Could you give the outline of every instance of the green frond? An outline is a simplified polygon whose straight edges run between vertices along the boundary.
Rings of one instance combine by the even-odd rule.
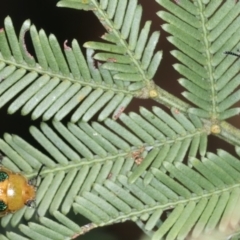
[[[237,89],[239,86],[239,75],[237,75],[239,68],[239,64],[233,56],[226,56],[225,52],[236,49],[237,45],[240,40],[239,31],[239,22],[240,4],[230,0],[225,1],[220,7],[221,1],[208,1],[205,3],[199,0],[195,1],[182,1],[178,4],[168,0],[158,0],[156,1],[168,11],[161,11],[157,13],[160,18],[167,22],[161,27],[166,31],[172,35],[167,40],[180,50],[171,50],[171,54],[182,63],[174,67],[184,78],[180,79],[179,83],[189,91],[182,94],[197,107],[196,109],[189,109],[189,112],[196,114],[201,117],[223,120],[233,116],[239,114],[240,108],[230,108],[240,100],[240,95]]]
[[[120,173],[117,177],[112,179],[110,175],[105,175],[101,182],[97,181],[97,176],[92,184],[87,184],[89,187],[84,190],[77,196],[72,204],[74,211],[83,215],[91,221],[94,227],[106,225],[121,221],[132,220],[137,221],[138,225],[154,239],[186,239],[186,237],[198,237],[207,232],[217,231],[224,235],[228,236],[238,230],[237,224],[239,217],[239,198],[240,194],[239,181],[239,171],[240,165],[239,161],[223,150],[219,150],[219,154],[208,153],[208,157],[202,162],[194,158],[190,159],[193,167],[189,167],[179,162],[173,164],[168,162],[164,162],[164,171],[154,168],[151,171],[154,177],[149,185],[145,185],[143,177],[138,178],[135,183],[129,185],[128,178]],[[41,232],[40,228],[54,228],[57,223],[51,226],[51,223],[46,226],[32,228],[37,232]],[[168,213],[168,217],[163,223],[162,219],[164,211]],[[26,234],[30,230],[25,227],[21,230]],[[49,237],[52,232],[49,230],[44,233]],[[225,174],[219,177],[219,172],[223,172]],[[56,208],[51,214],[56,215]],[[237,173],[232,175],[230,169]],[[127,171],[130,171],[135,168],[130,167]],[[99,167],[95,172],[99,172]],[[55,178],[59,175],[58,171]],[[220,157],[224,154],[224,158]]]
[[[97,225],[92,223],[87,224],[81,227],[80,227],[73,221],[58,211],[55,211],[53,214],[51,219],[46,217],[39,217],[39,223],[32,222],[28,222],[28,225],[21,224],[19,227],[22,233],[24,233],[28,238],[23,237],[23,236],[13,232],[7,232],[6,236],[0,235],[0,239],[9,240],[15,240],[19,239],[22,240],[26,240],[35,238],[42,239],[54,239],[58,240],[67,239],[72,239],[75,237],[80,236],[93,229],[97,227]],[[102,240],[113,239],[113,236],[108,237],[100,231],[98,233],[98,239]],[[94,237],[94,234],[91,234],[89,239],[91,239],[91,235]]]
[[[153,78],[161,61],[162,55],[162,51],[154,52],[160,36],[159,30],[150,34],[151,21],[147,21],[141,30],[140,26],[142,14],[142,7],[137,4],[137,0],[128,0],[116,1],[111,0],[103,1],[92,0],[87,2],[88,10],[92,9],[95,14],[108,32],[101,37],[111,43],[91,42],[84,43],[84,47],[96,50],[99,52],[93,58],[104,62],[102,66],[103,68],[114,72],[113,79],[118,80],[125,81],[129,84],[139,81],[145,83],[137,88],[139,89]],[[78,8],[73,5],[74,1],[64,0],[58,2],[58,6],[63,7]],[[83,3],[79,3],[79,6],[84,5]]]
[[[159,108],[155,107],[153,109],[154,114],[143,108],[140,111],[141,115],[132,113],[128,116],[124,113],[119,116],[120,121],[124,124],[122,125],[109,118],[104,121],[106,127],[95,122],[90,125],[81,121],[78,126],[71,123],[66,127],[61,123],[56,121],[52,123],[55,129],[54,131],[45,123],[41,123],[41,131],[34,127],[31,127],[30,132],[34,137],[52,156],[59,164],[67,165],[69,160],[76,162],[83,161],[84,157],[88,163],[103,162],[110,159],[114,160],[120,157],[127,158],[132,158],[132,161],[139,165],[133,172],[129,178],[129,182],[134,182],[150,166],[159,168],[164,161],[174,162],[179,162],[183,161],[186,154],[193,157],[199,152],[204,157],[207,145],[207,133],[205,128],[197,117],[189,116],[188,120],[184,115],[173,109],[174,118],[167,114]],[[152,176],[149,172],[145,177],[146,185],[152,180]],[[63,142],[62,138],[66,139]]]
[[[0,140],[0,149],[6,156],[3,160],[4,165],[16,171],[19,167],[28,173],[26,177],[32,177],[37,174],[38,167],[44,163],[45,167],[40,175],[42,179],[37,191],[37,211],[39,216],[43,216],[48,212],[55,217],[57,210],[61,216],[69,213],[71,208],[91,221],[94,227],[107,225],[128,220],[137,221],[138,225],[154,239],[168,238],[165,239],[185,238],[191,235],[198,236],[209,230],[218,229],[223,235],[228,226],[233,226],[234,232],[237,228],[235,224],[238,214],[234,214],[239,205],[238,198],[240,194],[239,184],[240,161],[236,158],[223,150],[218,150],[218,154],[208,153],[203,156],[201,161],[194,157],[190,157],[190,167],[182,163],[182,152],[186,153],[187,148],[198,150],[200,147],[201,135],[198,129],[201,125],[201,121],[195,116],[190,115],[188,119],[176,110],[172,111],[174,118],[155,107],[153,111],[156,115],[142,108],[141,115],[133,114],[120,116],[121,121],[129,127],[131,131],[121,129],[122,135],[118,136],[114,133],[115,122],[109,119],[105,120],[106,127],[94,122],[91,127],[88,123],[80,122],[78,126],[70,122],[66,128],[61,122],[53,122],[54,130],[45,123],[41,123],[41,131],[31,126],[31,133],[52,156],[55,162],[34,148],[18,136],[5,135],[5,141]],[[25,236],[43,236],[54,239],[61,239],[61,235],[72,234],[72,229],[63,233],[56,231],[59,224],[64,224],[57,218],[59,222],[50,222],[46,225],[29,222],[29,226],[20,224],[19,228]],[[35,213],[34,209],[24,208],[12,215],[10,214],[1,219],[3,228],[9,224],[16,226],[23,217],[30,221]],[[138,151],[148,151],[139,166],[134,163],[134,157],[139,156],[134,153],[130,147],[133,143],[145,146],[143,150],[137,148]],[[138,124],[145,133],[140,140]],[[165,221],[161,220],[165,211],[170,215]],[[191,138],[189,134],[193,137],[194,147],[185,139]],[[147,117],[159,125],[150,124],[146,121]],[[159,131],[165,125],[166,132]],[[108,140],[105,136],[110,136],[111,144]],[[83,154],[89,154],[88,160]],[[158,139],[154,138],[160,133]],[[135,125],[130,124],[135,120]],[[199,135],[198,141],[194,140]],[[77,234],[82,234],[80,229]],[[166,122],[159,124],[161,120]],[[82,147],[77,146],[82,143]],[[150,166],[150,170],[146,171]]]
[[[22,26],[18,41],[10,17],[5,18],[5,28],[0,33],[0,48],[1,52],[0,59],[1,63],[0,68],[0,108],[12,101],[8,109],[8,113],[12,114],[21,109],[22,115],[30,114],[34,120],[42,116],[44,121],[53,118],[58,121],[62,120],[66,115],[73,111],[71,121],[76,122],[80,119],[87,122],[100,110],[99,120],[102,121],[113,113],[113,118],[120,109],[125,109],[135,94],[134,92],[145,86],[140,84],[131,86],[126,85],[121,81],[114,79],[112,72],[104,68],[99,63],[96,67],[92,55],[95,53],[91,50],[87,50],[87,63],[85,60],[82,52],[76,40],[72,41],[71,46],[67,46],[67,40],[64,44],[64,49],[65,57],[54,35],[47,36],[43,30],[37,31],[34,25],[32,25],[28,19]],[[28,51],[25,42],[25,34],[29,29],[37,60]]]
[[[76,234],[81,234],[82,231],[80,227],[68,218],[59,212],[57,210],[53,215],[55,219],[55,222],[51,219],[45,217],[41,217],[39,218],[40,224],[37,224],[33,222],[28,222],[28,226],[21,224],[19,227],[22,233],[23,233],[30,238],[23,238],[23,237],[12,232],[7,233],[7,238],[5,239],[25,239],[34,238],[43,239],[41,238],[48,239],[61,239],[70,238]]]
[[[2,165],[16,172],[23,172],[28,179],[36,176],[40,167],[44,165],[38,185],[35,209],[25,207],[14,213],[1,218],[1,230],[0,239],[6,240],[47,239],[74,239],[93,229],[130,220],[135,222],[152,240],[201,239],[207,236],[214,240],[239,238],[240,200],[240,146],[235,146],[236,157],[222,149],[218,149],[217,153],[207,152],[209,134],[215,134],[230,142],[239,143],[239,133],[222,121],[240,113],[240,108],[232,106],[240,100],[239,79],[239,65],[234,56],[227,56],[223,53],[236,49],[239,41],[239,25],[240,3],[233,0],[220,1],[198,0],[182,0],[178,3],[171,0],[155,0],[165,9],[156,14],[166,22],[161,27],[171,35],[166,39],[176,47],[171,53],[178,61],[173,67],[182,75],[178,82],[187,90],[182,93],[194,106],[185,103],[156,86],[152,79],[158,69],[163,53],[155,50],[160,36],[160,32],[150,32],[152,21],[141,22],[143,9],[136,0],[60,0],[57,6],[91,11],[95,14],[107,31],[102,37],[104,42],[85,42],[86,58],[75,39],[69,44],[65,41],[62,49],[54,35],[47,36],[43,30],[38,31],[29,20],[25,21],[17,38],[10,16],[5,19],[4,28],[0,30],[0,108],[6,105],[10,114],[20,110],[23,115],[31,114],[32,119],[43,118],[39,126],[30,126],[30,133],[38,147],[16,135],[5,133],[0,142],[0,151],[3,155]],[[170,108],[171,114],[156,106],[149,110],[140,106],[139,113],[131,112],[125,115],[124,110],[134,97],[146,98],[150,97]],[[35,51],[31,55],[25,42],[25,35],[28,30]],[[84,217],[90,222],[82,226],[77,225],[72,217],[72,212],[79,218]],[[108,240],[104,235],[99,234],[91,239]],[[71,113],[69,122],[60,122]],[[97,116],[97,120],[89,121]]]
[[[51,156],[50,158],[40,152],[18,136],[5,134],[4,139],[0,141],[0,149],[6,156],[3,161],[4,165],[15,171],[19,171],[19,167],[27,173],[27,177],[33,177],[42,164],[46,166],[42,172],[44,179],[38,189],[38,197],[37,202],[39,215],[43,217],[48,210],[51,214],[60,208],[63,213],[67,214],[70,210],[76,196],[90,190],[94,184],[98,184],[102,185],[106,179],[117,180],[119,175],[128,175],[130,171],[129,179],[125,177],[125,181],[127,185],[137,182],[140,177],[144,175],[143,182],[144,186],[149,185],[155,176],[150,172],[146,172],[147,168],[152,167],[165,171],[162,164],[165,162],[182,162],[186,153],[193,157],[199,152],[203,156],[205,155],[207,134],[199,118],[189,115],[189,119],[184,115],[174,109],[172,111],[173,117],[169,115],[159,108],[153,107],[153,113],[143,108],[140,111],[141,115],[131,112],[129,116],[123,113],[119,117],[123,126],[111,119],[104,120],[105,126],[93,121],[91,125],[82,121],[77,125],[69,122],[66,127],[61,122],[53,121],[53,128],[46,123],[42,122],[40,126],[40,130],[33,126],[30,128],[30,132],[33,136]],[[24,215],[26,219],[31,219],[34,213],[34,209],[23,209],[14,214],[12,218],[5,217],[5,226],[10,220],[12,225],[16,225]],[[96,221],[101,220],[94,217]],[[77,204],[77,209],[81,208]],[[82,198],[76,198],[82,201]],[[83,206],[84,202],[79,205]],[[145,196],[142,192],[141,196]]]
[[[225,152],[221,150],[221,155],[224,152],[226,159],[208,152],[208,155],[215,158],[216,165],[213,167],[210,159],[202,163],[198,160],[194,159],[191,160],[194,170],[180,163],[176,163],[174,166],[166,162],[164,166],[169,173],[174,176],[177,181],[181,183],[181,186],[177,186],[177,184],[158,170],[153,169],[153,173],[158,180],[168,186],[186,199],[191,199],[191,191],[195,196],[197,200],[199,195],[202,197],[197,201],[180,202],[169,215],[163,224],[160,219],[163,212],[162,210],[157,211],[150,217],[148,221],[144,220],[139,220],[138,225],[152,236],[152,239],[184,239],[188,236],[194,239],[200,236],[206,232],[209,236],[215,229],[221,233],[221,236],[228,236],[238,230],[238,228],[235,224],[239,218],[238,213],[234,214],[238,208],[240,192],[238,185],[233,185],[238,182],[237,178],[227,173],[225,167],[230,168],[234,170],[229,162],[233,162],[234,157]],[[217,190],[215,188],[220,186],[215,180],[223,182],[220,195],[211,194]],[[219,171],[223,171],[225,176],[223,180],[219,175]],[[157,231],[155,227],[161,225]],[[231,225],[232,230],[228,229]],[[220,162],[224,163],[219,166]],[[206,171],[207,168],[211,171]],[[225,153],[229,156],[226,157]],[[229,189],[226,191],[223,189]]]

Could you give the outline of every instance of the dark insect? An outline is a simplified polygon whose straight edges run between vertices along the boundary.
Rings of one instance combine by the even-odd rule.
[[[238,57],[240,57],[240,54],[235,53],[230,51],[227,51],[223,53],[227,55],[232,55]]]

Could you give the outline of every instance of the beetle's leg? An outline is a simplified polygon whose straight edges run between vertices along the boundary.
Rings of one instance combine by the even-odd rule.
[[[31,208],[36,208],[36,201],[34,200],[29,200],[24,204],[27,206]]]

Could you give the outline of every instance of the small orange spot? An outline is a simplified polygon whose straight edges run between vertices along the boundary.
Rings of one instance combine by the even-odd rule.
[[[215,124],[211,126],[211,133],[215,134],[219,134],[221,131],[221,127],[219,125]]]
[[[143,153],[145,149],[142,145],[142,147],[135,151],[131,153],[131,156],[134,160],[137,165],[140,165],[142,162],[144,158],[142,157],[142,153]]]
[[[174,113],[177,114],[181,113],[180,112],[178,109],[174,109]]]
[[[69,40],[65,40],[64,43],[64,49],[67,50],[71,50],[71,48],[67,45],[68,41]]]
[[[109,58],[108,57],[107,62],[116,62],[118,61],[114,58]]]
[[[138,157],[140,158],[136,158],[135,161],[136,165],[140,165],[142,163],[143,159],[142,157]]]
[[[104,39],[105,37],[106,39],[106,35],[108,34],[105,33],[100,37]],[[100,18],[101,21],[105,20],[101,18]]]
[[[104,27],[107,31],[111,32],[112,31],[112,27],[111,29],[108,25],[104,25]]]
[[[125,109],[124,107],[120,107],[118,111],[117,112],[113,117],[114,120],[117,120]]]
[[[74,234],[71,238],[71,239],[75,239],[79,236],[83,235],[93,229],[97,227],[94,223],[91,223],[87,224],[81,227],[81,232],[79,233]]]
[[[107,177],[107,179],[111,179],[113,175],[111,172],[110,172]]]
[[[149,91],[149,95],[152,99],[153,98],[157,97],[158,94],[156,90],[151,90]]]
[[[80,103],[85,97],[86,96],[82,95],[81,96],[80,95],[78,99]]]

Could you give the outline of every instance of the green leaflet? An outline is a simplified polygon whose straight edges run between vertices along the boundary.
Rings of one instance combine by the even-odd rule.
[[[101,117],[102,121],[115,111],[117,107],[121,106],[125,108],[131,101],[137,91],[145,85],[136,86],[126,85],[126,77],[122,80],[116,80],[113,75],[112,71],[116,72],[116,67],[110,67],[108,71],[102,66],[95,67],[95,63],[92,57],[94,53],[93,50],[87,50],[87,62],[76,40],[69,44],[65,41],[64,46],[64,54],[56,38],[52,33],[48,38],[43,30],[38,31],[33,24],[32,26],[29,20],[25,21],[21,29],[18,42],[11,19],[8,16],[5,20],[5,27],[0,34],[0,46],[1,54],[0,77],[5,80],[0,82],[0,108],[11,102],[7,112],[12,114],[21,109],[22,116],[32,113],[31,117],[35,120],[42,116],[44,120],[48,120],[53,117],[57,120],[62,120],[72,109],[76,109],[72,113],[72,121],[77,122],[82,118],[86,121],[90,120],[100,109],[103,113]],[[29,30],[36,56],[36,60],[28,51],[25,42],[25,33]],[[123,53],[125,50],[121,47],[112,45],[117,52]],[[156,71],[154,68],[151,72]],[[116,97],[120,95],[124,97]],[[128,102],[124,99],[128,98]]]

